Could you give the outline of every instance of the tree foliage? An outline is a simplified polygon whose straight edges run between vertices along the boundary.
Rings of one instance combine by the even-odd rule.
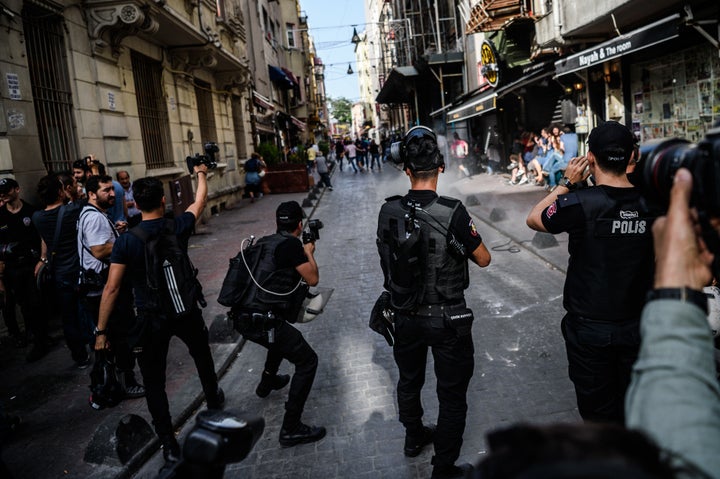
[[[333,116],[341,123],[351,123],[352,119],[351,112],[352,102],[343,96],[338,98],[329,98],[330,108]]]

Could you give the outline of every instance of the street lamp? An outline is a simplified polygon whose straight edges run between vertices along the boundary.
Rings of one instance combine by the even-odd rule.
[[[351,40],[351,44],[352,43],[356,45],[360,43],[361,41],[360,37],[359,36],[355,27],[353,27],[353,35]]]
[[[352,75],[354,72],[351,66],[351,64],[348,65],[347,73],[348,75]]]

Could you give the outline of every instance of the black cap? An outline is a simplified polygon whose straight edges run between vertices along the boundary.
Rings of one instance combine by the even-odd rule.
[[[276,219],[278,223],[296,223],[302,220],[305,216],[303,209],[301,207],[297,201],[287,201],[289,202],[284,202],[279,205],[276,211]]]
[[[614,121],[608,121],[593,129],[590,134],[588,140],[588,148],[595,156],[599,156],[608,161],[621,161],[628,162],[635,146],[635,140],[633,134],[626,126]]]
[[[0,179],[0,194],[6,194],[16,188],[20,188],[18,182],[11,178],[7,177]]]

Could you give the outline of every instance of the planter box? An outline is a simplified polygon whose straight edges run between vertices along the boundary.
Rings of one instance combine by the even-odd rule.
[[[269,193],[291,193],[306,192],[310,189],[309,181],[309,177],[306,166],[302,164],[284,164],[269,166],[263,179]]]

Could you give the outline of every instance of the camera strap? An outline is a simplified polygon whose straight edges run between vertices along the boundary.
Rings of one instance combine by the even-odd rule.
[[[246,260],[244,252],[246,248],[246,241],[248,247],[252,246],[255,238],[252,236],[249,238],[245,238],[241,243],[240,253],[244,264],[248,272],[249,277],[253,282],[257,288],[266,293],[278,296],[289,296],[293,294],[300,286],[303,282],[303,279],[301,278],[292,290],[284,293],[275,292],[267,289],[260,285],[257,281],[253,275],[252,271]]]

